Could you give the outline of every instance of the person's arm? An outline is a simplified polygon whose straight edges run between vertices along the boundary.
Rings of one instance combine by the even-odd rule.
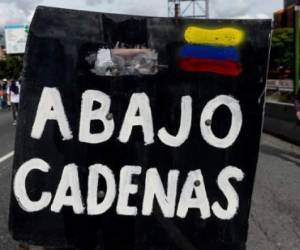
[[[10,103],[11,98],[10,93],[10,87],[7,87],[7,92],[6,90],[7,98],[7,103]]]
[[[300,122],[300,88],[296,97],[295,103],[296,115],[297,118]]]

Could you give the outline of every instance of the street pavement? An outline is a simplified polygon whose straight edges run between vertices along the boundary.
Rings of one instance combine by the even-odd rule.
[[[11,177],[12,157],[11,157],[6,160],[2,157],[7,155],[13,151],[14,146],[15,126],[12,125],[12,115],[10,111],[6,111],[0,110],[0,159],[3,158],[0,161],[0,250],[7,250],[16,249],[16,245],[11,238],[8,232],[8,211],[10,196],[10,181]]]
[[[259,164],[257,172],[249,224],[249,232],[247,246],[248,250],[300,250],[300,147],[288,143],[266,134],[263,134],[261,146]],[[0,250],[11,250],[18,249],[16,242],[13,241],[8,232],[8,212],[9,204],[12,161],[11,152],[13,151],[15,130],[15,126],[12,125],[12,119],[10,111],[0,111],[0,213]],[[40,249],[35,247],[34,249]]]

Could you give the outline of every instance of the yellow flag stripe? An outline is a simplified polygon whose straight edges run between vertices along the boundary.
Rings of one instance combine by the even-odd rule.
[[[238,46],[244,41],[245,35],[243,31],[239,29],[235,28],[227,28],[213,29],[209,29],[192,26],[186,29],[184,36],[186,41],[191,44],[204,44],[208,45],[225,46]]]

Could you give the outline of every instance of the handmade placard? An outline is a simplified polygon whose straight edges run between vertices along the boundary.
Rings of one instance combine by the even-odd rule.
[[[13,170],[9,228],[15,240],[51,247],[75,247],[80,249],[127,250],[210,250],[221,249],[240,250],[245,248],[247,238],[248,220],[262,126],[265,88],[271,26],[270,20],[214,20],[155,18],[108,14],[39,7],[36,12],[30,27],[25,59],[24,74]]]

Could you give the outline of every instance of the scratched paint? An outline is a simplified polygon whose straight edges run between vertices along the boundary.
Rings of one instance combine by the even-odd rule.
[[[243,31],[239,29],[229,27],[217,29],[208,29],[199,27],[191,26],[186,29],[186,30],[184,34],[184,39],[185,37],[186,42],[193,44],[202,44],[222,46],[238,46],[244,41],[245,35]]]
[[[155,75],[158,71],[158,55],[156,51],[151,49],[143,48],[120,48],[108,49],[100,48],[97,53],[97,55],[93,55],[93,58],[90,56],[86,58],[89,63],[94,64],[94,68],[90,71],[93,73],[100,76],[113,76],[136,75]]]

